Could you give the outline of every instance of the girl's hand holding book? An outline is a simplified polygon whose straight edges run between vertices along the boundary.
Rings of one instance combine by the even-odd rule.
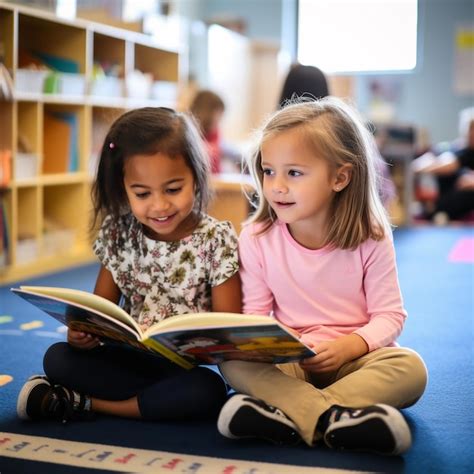
[[[94,348],[100,345],[100,341],[99,338],[89,333],[68,329],[67,336],[68,343],[74,347],[78,349],[85,350],[89,350]]]
[[[304,360],[300,362],[300,366],[305,370],[309,372],[321,373],[326,372],[333,372],[338,370],[342,365],[363,355],[368,352],[368,346],[364,339],[356,334],[349,334],[338,338],[334,340],[323,341],[313,344],[309,347],[318,355]]]

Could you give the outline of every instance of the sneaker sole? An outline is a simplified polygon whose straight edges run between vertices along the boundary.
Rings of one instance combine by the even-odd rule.
[[[243,395],[233,395],[225,404],[220,413],[218,418],[217,425],[219,433],[225,437],[232,439],[237,439],[242,438],[232,434],[228,428],[232,419],[237,411],[242,407],[242,403],[245,396]]]
[[[33,389],[38,385],[44,384],[45,380],[44,380],[43,376],[32,376],[23,386],[18,396],[17,403],[17,414],[20,419],[25,420],[32,420],[32,418],[28,415],[27,410],[27,402],[30,394]]]
[[[27,382],[35,380],[42,380],[46,382],[50,385],[52,384],[49,381],[49,380],[46,375],[41,375],[37,374],[39,375],[33,375],[28,378]]]
[[[219,433],[225,437],[232,439],[264,439],[275,444],[280,444],[291,445],[298,444],[301,438],[297,435],[292,439],[283,440],[273,439],[260,433],[242,434],[236,435],[231,432],[229,428],[236,413],[240,411],[242,414],[246,411],[260,414],[259,409],[252,404],[247,402],[248,395],[238,394],[229,399],[220,412],[217,423]],[[260,415],[274,421],[280,425],[286,425],[288,429],[297,434],[297,428],[289,419],[287,424],[278,416],[273,417],[270,413],[265,412]]]
[[[339,444],[337,438],[338,431],[345,431],[344,438],[347,434],[347,430],[353,429],[354,433],[357,433],[357,428],[362,424],[361,421],[366,422],[372,420],[382,422],[390,433],[393,439],[394,447],[391,451],[371,449],[370,446],[353,449],[345,448],[349,451],[368,451],[385,455],[396,455],[401,454],[409,449],[412,441],[411,432],[406,421],[401,413],[393,407],[383,404],[375,405],[384,409],[388,414],[382,417],[378,413],[373,413],[362,418],[355,418],[337,422],[340,425],[333,430],[329,427],[324,436],[324,440],[327,445],[332,448],[336,448],[344,449]],[[336,436],[335,443],[328,439],[331,434]],[[386,418],[390,418],[390,423],[386,423]]]

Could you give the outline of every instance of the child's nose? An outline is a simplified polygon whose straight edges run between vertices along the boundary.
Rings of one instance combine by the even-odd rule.
[[[286,182],[284,178],[275,176],[274,180],[273,181],[273,192],[278,194],[279,193],[285,193],[289,190],[288,189]]]
[[[167,201],[166,196],[163,196],[159,195],[161,196],[156,196],[153,201],[153,207],[154,211],[158,212],[162,212],[167,210],[168,209],[170,204],[168,200]]]

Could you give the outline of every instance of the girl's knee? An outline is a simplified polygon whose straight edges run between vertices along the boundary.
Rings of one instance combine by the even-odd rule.
[[[221,375],[213,370],[203,367],[199,367],[191,371],[193,375],[189,381],[188,379],[188,385],[191,389],[193,393],[193,397],[195,401],[199,400],[199,403],[203,412],[209,414],[217,414],[227,398],[228,390],[225,382]]]
[[[427,368],[423,360],[419,354],[414,351],[410,349],[406,349],[407,365],[412,376],[412,378],[418,386],[418,390],[421,396],[425,389],[428,381],[428,373]]]
[[[395,349],[397,353],[397,358],[402,359],[405,366],[412,370],[420,375],[424,375],[426,378],[427,372],[426,365],[421,357],[418,353],[411,349],[407,348],[399,348]]]
[[[64,375],[68,373],[69,369],[67,364],[68,356],[71,350],[69,344],[65,342],[58,342],[48,348],[43,358],[43,366],[44,372],[49,379],[58,383],[64,378]]]
[[[400,381],[405,388],[405,401],[400,406],[402,409],[412,405],[418,401],[425,391],[428,379],[428,372],[425,363],[419,354],[412,350],[407,348],[398,348],[397,351],[398,367],[403,370],[403,383]]]
[[[212,393],[219,394],[226,396],[227,392],[226,385],[221,375],[217,372],[211,369],[203,367],[196,367],[192,372],[191,380],[189,380],[189,384],[193,384],[194,389],[206,394]]]
[[[228,383],[232,385],[233,376],[239,374],[242,368],[242,365],[245,365],[245,363],[237,360],[232,360],[230,361],[226,361],[219,364],[219,369],[223,376],[228,382]]]
[[[264,377],[268,371],[272,371],[276,368],[273,364],[252,362],[236,360],[232,360],[224,362],[219,365],[219,369],[226,381],[235,389],[242,392],[242,384],[247,386],[247,382]]]

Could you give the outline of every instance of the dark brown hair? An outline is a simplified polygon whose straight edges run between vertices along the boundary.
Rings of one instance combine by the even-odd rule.
[[[196,95],[191,103],[190,110],[200,127],[202,133],[205,137],[211,130],[215,113],[225,111],[225,106],[223,101],[218,95],[211,91],[207,90],[201,90]]]
[[[329,95],[329,89],[327,80],[325,75],[318,67],[298,64],[294,64],[289,71],[284,83],[280,97],[279,105],[282,107],[288,103],[300,97],[305,97],[311,99],[318,99],[323,98]]]
[[[209,181],[209,162],[203,146],[202,140],[192,119],[185,114],[166,108],[145,107],[127,112],[118,118],[112,125],[104,141],[101,152],[96,175],[92,188],[93,215],[91,225],[92,231],[96,224],[109,214],[117,218],[123,213],[128,211],[129,205],[124,184],[124,165],[128,158],[137,155],[162,153],[174,157],[182,156],[193,174],[196,193],[195,210],[199,213],[206,211],[210,196]]]

